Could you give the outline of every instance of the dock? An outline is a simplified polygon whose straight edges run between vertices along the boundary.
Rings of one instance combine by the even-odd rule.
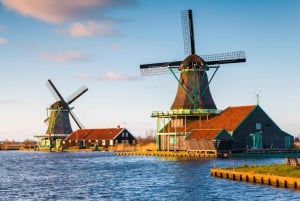
[[[225,169],[216,168],[212,168],[210,172],[211,176],[226,179],[245,182],[250,182],[248,183],[267,185],[276,187],[287,188],[296,190],[300,190],[300,178],[287,177],[274,175],[270,174],[259,174],[255,173],[243,172]]]
[[[114,153],[118,156],[149,156],[166,157],[185,158],[195,158],[193,159],[200,158],[215,158],[218,156],[214,153],[202,152],[203,153],[180,151],[131,151],[127,152],[116,152]]]

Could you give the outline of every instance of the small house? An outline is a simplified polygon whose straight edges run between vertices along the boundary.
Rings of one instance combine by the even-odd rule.
[[[122,128],[118,127],[116,128],[110,128],[88,129],[79,129],[69,135],[63,142],[63,146],[64,148],[68,148],[77,146],[81,148],[96,148],[101,147],[106,148],[122,144],[125,145],[136,145],[137,141],[135,137],[125,128]]]

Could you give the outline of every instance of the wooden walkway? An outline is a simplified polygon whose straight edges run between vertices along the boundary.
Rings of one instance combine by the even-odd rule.
[[[191,152],[180,151],[176,152],[166,151],[134,151],[130,152],[116,152],[114,153],[118,156],[150,156],[167,157],[186,158],[215,158],[218,156],[214,153],[204,152],[203,153]]]
[[[216,177],[233,180],[238,181],[250,182],[251,183],[268,185],[277,187],[288,188],[298,190],[300,190],[300,178],[285,177],[281,176],[271,175],[252,173],[246,172],[240,172],[232,170],[221,169],[217,168],[214,168],[210,170],[211,176]]]

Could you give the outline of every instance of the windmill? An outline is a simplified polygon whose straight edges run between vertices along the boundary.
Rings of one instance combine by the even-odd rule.
[[[196,121],[201,125],[202,119],[209,118],[210,115],[216,115],[220,112],[217,108],[210,92],[209,86],[221,64],[237,63],[246,61],[245,55],[245,51],[239,51],[226,53],[198,56],[195,52],[195,43],[193,23],[192,10],[182,11],[181,16],[184,41],[184,46],[185,52],[189,55],[182,61],[176,61],[146,64],[140,65],[141,76],[157,75],[160,74],[171,73],[178,82],[177,92],[170,111],[164,112],[153,112],[151,117],[157,117],[157,125],[156,140],[157,150],[185,150],[185,140],[190,133],[186,131],[188,123]],[[212,76],[208,80],[207,70],[214,69]],[[179,78],[176,73],[181,73]]]
[[[81,123],[78,120],[72,111],[73,107],[70,107],[70,103],[71,104],[88,90],[88,88],[84,86],[83,86],[76,91],[66,100],[64,99],[50,79],[48,81],[49,90],[50,90],[57,101],[54,103],[46,110],[50,112],[50,113],[46,119],[47,120],[44,121],[48,123],[48,127],[46,133],[48,135],[67,135],[73,132],[72,129],[69,116],[70,115],[78,127],[81,129],[82,127]]]
[[[181,15],[183,31],[185,53],[190,54],[182,61],[163,62],[159,63],[145,64],[140,65],[141,75],[145,76],[162,74],[166,73],[170,73],[174,76],[178,83],[177,93],[170,110],[186,109],[190,110],[205,109],[216,109],[216,106],[210,92],[209,85],[221,64],[237,63],[246,61],[245,55],[244,51],[241,51],[225,53],[199,56],[195,54],[195,45],[192,10],[182,11]],[[206,71],[211,69],[215,69],[209,81]],[[175,73],[180,72],[180,79]]]

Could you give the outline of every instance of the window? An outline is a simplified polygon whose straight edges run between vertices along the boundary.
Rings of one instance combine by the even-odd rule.
[[[262,123],[256,123],[256,128],[257,130],[261,130],[262,129],[261,124]]]
[[[126,137],[128,137],[128,132],[126,132]]]
[[[122,137],[124,137],[124,133],[122,133]]]
[[[170,137],[170,144],[176,144],[176,138],[174,137]]]
[[[102,140],[102,145],[105,146],[106,145],[106,141],[104,140]]]
[[[113,140],[110,140],[110,146],[113,146]]]

